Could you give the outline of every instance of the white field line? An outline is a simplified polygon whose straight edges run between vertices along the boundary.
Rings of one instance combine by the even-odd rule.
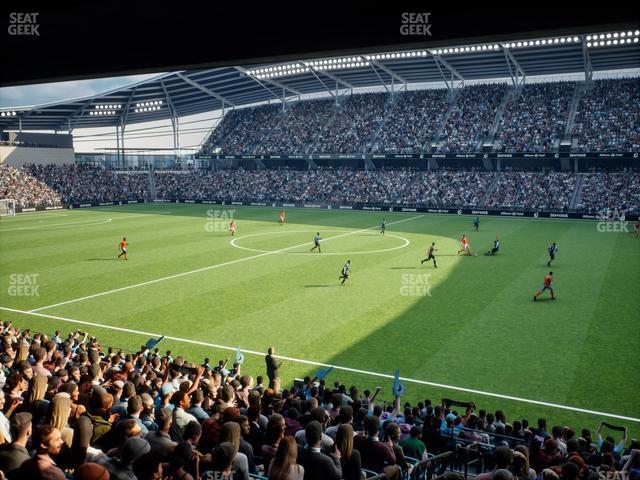
[[[30,313],[36,312],[68,304],[119,292],[134,288],[156,283],[197,273],[258,258],[279,253],[309,245],[310,241],[300,244],[277,250],[267,252],[221,263],[208,266],[193,270],[159,278],[152,280],[94,294],[30,310]],[[377,228],[379,226],[375,226],[349,232],[324,239],[323,242],[333,240]],[[389,225],[400,223],[423,217],[425,215],[419,215],[392,222],[386,224]]]
[[[402,381],[484,396],[554,408],[603,417],[613,418],[627,421],[640,423],[640,418],[631,417],[558,404],[506,395],[450,385],[403,377],[399,377]],[[161,336],[161,334],[130,329],[114,326],[56,316],[14,309],[0,306],[0,310],[50,319],[79,324],[155,338]],[[358,369],[308,360],[276,355],[280,359],[303,364],[321,367],[331,367],[338,370],[393,380],[395,375]],[[164,339],[230,351],[237,351],[237,347],[226,346],[200,341],[164,335]],[[261,356],[265,356],[264,352],[241,349],[242,353]]]

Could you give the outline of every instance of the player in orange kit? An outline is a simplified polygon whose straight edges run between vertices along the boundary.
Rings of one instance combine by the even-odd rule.
[[[553,277],[553,272],[549,272],[549,274],[548,275],[544,277],[544,282],[542,288],[534,295],[533,300],[536,301],[538,296],[540,296],[545,290],[549,290],[551,295],[551,299],[554,300],[556,299],[553,288],[552,289]]]
[[[279,222],[282,227],[285,221],[285,214],[284,210],[282,211],[280,211],[279,218]]]
[[[459,254],[463,252],[467,255],[471,255],[470,248],[467,237],[463,234],[460,240],[461,245],[462,249],[457,252]]]
[[[126,238],[123,237],[123,238],[119,245],[120,251],[121,252],[118,256],[118,258],[119,258],[124,255],[124,259],[127,260],[128,260],[127,253],[127,243]]]
[[[231,236],[235,236],[236,226],[235,220],[232,220],[229,225],[229,231],[231,232]]]

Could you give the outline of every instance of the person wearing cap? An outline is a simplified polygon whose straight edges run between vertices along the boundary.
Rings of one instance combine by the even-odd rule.
[[[79,466],[74,472],[74,476],[75,480],[110,480],[110,475],[107,469],[97,463],[87,462]]]
[[[27,412],[20,412],[12,416],[10,425],[12,442],[3,444],[0,448],[0,470],[4,472],[10,480],[13,476],[12,473],[19,468],[23,463],[31,458],[26,447],[27,443],[32,432],[32,415]]]
[[[148,441],[140,437],[135,436],[127,439],[122,446],[119,458],[113,458],[106,456],[99,456],[95,458],[96,463],[104,467],[109,472],[111,480],[138,480],[133,470],[133,464],[143,456],[150,452],[151,447]]]

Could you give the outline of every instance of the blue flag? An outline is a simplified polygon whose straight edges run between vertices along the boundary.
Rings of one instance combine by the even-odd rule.
[[[166,337],[162,336],[157,339],[151,338],[146,342],[145,347],[150,350],[151,350],[157,346],[157,345]]]
[[[317,371],[315,375],[318,380],[322,380],[323,379],[332,371],[334,367],[330,367],[326,369],[321,369]]]
[[[404,395],[405,391],[405,389],[404,385],[400,382],[399,377],[399,370],[397,369],[396,368],[394,376],[394,380],[392,390],[393,395],[396,396],[400,397]]]
[[[240,349],[240,345],[239,347],[238,345],[236,353],[235,362],[239,364],[242,364],[244,360],[244,356]]]

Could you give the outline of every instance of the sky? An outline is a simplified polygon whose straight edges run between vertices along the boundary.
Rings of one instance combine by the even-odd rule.
[[[29,106],[90,96],[151,78],[161,74],[150,74],[126,76],[107,78],[50,83],[0,88],[0,107],[14,107]]]
[[[70,100],[94,95],[142,81],[162,74],[161,73],[60,82],[0,88],[0,108],[33,106],[53,102]],[[129,126],[125,138],[125,148],[173,148],[173,140],[170,130],[170,121],[148,122]],[[201,131],[180,133],[180,147],[187,147],[197,146],[201,143],[210,128],[216,124],[221,112],[214,111],[203,114],[180,118],[181,130],[196,129]],[[74,148],[77,153],[94,152],[102,152],[101,148],[109,148],[116,147],[114,129],[78,129],[74,131]],[[133,132],[135,130],[150,127],[165,127],[155,132],[151,130],[144,133]],[[151,135],[162,135],[146,138],[134,138]],[[113,134],[107,136],[100,134]],[[92,138],[86,137],[93,134]]]

